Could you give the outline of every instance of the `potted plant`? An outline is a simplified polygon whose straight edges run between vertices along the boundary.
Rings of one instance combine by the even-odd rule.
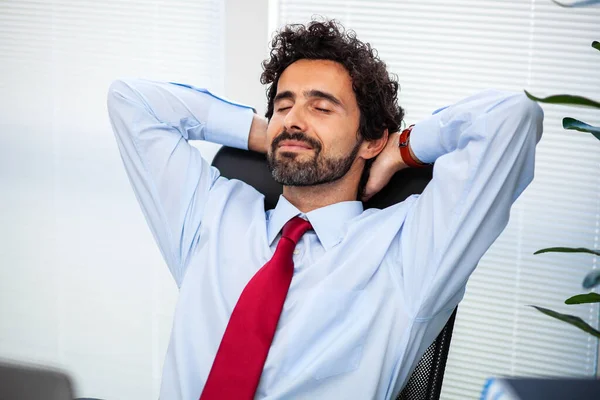
[[[562,94],[541,98],[534,96],[525,90],[526,95],[533,100],[542,103],[589,107],[600,109],[600,103],[596,101],[580,96]],[[532,305],[537,310],[547,315],[573,325],[586,332],[596,337],[600,338],[600,330],[596,329],[588,324],[579,317],[554,311],[543,307]],[[593,126],[582,121],[569,117],[565,117],[562,121],[563,128],[569,130],[574,130],[582,132],[590,133],[600,140],[600,127]],[[550,252],[569,253],[587,253],[596,256],[600,256],[600,252],[595,250],[584,248],[554,247],[537,250],[534,254],[541,254]],[[566,304],[570,305],[590,303],[600,303],[600,294],[591,292],[573,296],[565,300]],[[589,291],[600,284],[600,270],[593,270],[585,276],[582,286]],[[588,0],[575,3],[569,6],[586,5],[594,3],[600,3],[598,0],[593,1]],[[591,46],[595,49],[600,51],[600,42],[594,40]],[[566,6],[560,3],[556,3],[562,6]]]

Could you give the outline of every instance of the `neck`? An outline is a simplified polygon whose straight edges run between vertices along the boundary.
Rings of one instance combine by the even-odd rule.
[[[283,196],[300,211],[304,213],[333,204],[346,201],[356,201],[358,194],[358,186],[364,165],[364,163],[358,163],[355,161],[348,173],[341,178],[333,182],[310,186],[284,186],[283,191]]]

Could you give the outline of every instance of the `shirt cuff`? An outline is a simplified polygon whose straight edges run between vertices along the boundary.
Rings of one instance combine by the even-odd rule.
[[[411,132],[409,141],[411,149],[420,162],[428,164],[433,163],[441,156],[447,152],[444,147],[441,138],[441,131],[440,114],[435,114],[415,124]]]
[[[248,150],[248,142],[253,115],[255,111],[252,107],[231,101],[221,96],[217,96],[204,88],[198,88],[191,85],[173,82],[169,83],[191,89],[208,95],[212,98],[208,105],[208,113],[206,116],[206,128],[203,133],[203,139],[215,143],[244,150]]]
[[[227,146],[245,150],[248,150],[248,143],[249,135],[254,113],[254,110],[250,107],[232,103],[211,94],[217,101],[212,102],[209,111],[207,121],[207,128],[205,134],[205,140]]]

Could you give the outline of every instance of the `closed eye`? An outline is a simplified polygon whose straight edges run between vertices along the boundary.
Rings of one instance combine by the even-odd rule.
[[[287,110],[291,108],[292,107],[280,107],[282,108],[278,108],[277,111],[279,112]]]
[[[321,112],[328,113],[332,111],[330,110],[321,108],[317,107],[316,106],[316,110],[320,111]]]

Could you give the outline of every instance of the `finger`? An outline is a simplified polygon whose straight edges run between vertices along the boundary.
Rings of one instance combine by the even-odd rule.
[[[385,169],[384,171],[372,171],[372,174],[366,184],[363,197],[367,199],[362,201],[367,201],[373,196],[383,189],[387,185],[391,179],[393,175],[393,171],[389,169]]]
[[[362,199],[364,200],[362,201],[368,201],[376,192],[372,186],[372,182],[368,181],[365,187]]]
[[[366,199],[362,201],[367,201],[378,192],[382,189],[383,186],[374,182],[367,182],[364,193],[363,198]]]

